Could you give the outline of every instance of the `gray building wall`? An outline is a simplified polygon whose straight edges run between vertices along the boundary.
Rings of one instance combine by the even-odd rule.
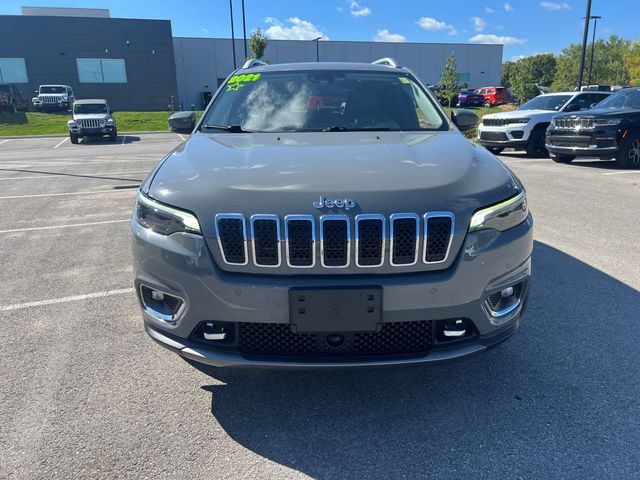
[[[72,86],[77,99],[88,98],[106,98],[115,110],[166,110],[172,96],[177,97],[177,90],[171,24],[169,20],[149,20],[25,15],[21,16],[0,16],[0,58],[25,58],[29,84],[16,84],[29,100],[40,84],[63,84]],[[104,58],[125,59],[127,83],[80,83],[75,58]]]
[[[319,56],[321,61],[370,62],[383,57],[393,57],[402,65],[411,68],[425,84],[437,84],[449,54],[453,53],[463,80],[467,82],[469,87],[495,86],[500,84],[503,45],[368,42],[336,41],[319,41]],[[226,78],[233,69],[231,39],[175,37],[174,42],[175,59],[179,96],[183,109],[190,109],[192,104],[198,109],[202,108],[202,92],[208,89],[214,92],[220,80]],[[269,63],[283,63],[307,61],[316,61],[316,42],[307,41],[270,40],[263,59]],[[241,39],[235,41],[238,67],[242,65],[244,57],[243,43]]]

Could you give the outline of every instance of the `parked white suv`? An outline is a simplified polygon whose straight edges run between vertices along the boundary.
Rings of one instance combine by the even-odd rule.
[[[73,90],[70,86],[64,85],[40,85],[36,92],[37,96],[32,98],[32,103],[36,111],[52,111],[56,110],[69,111],[75,99]]]
[[[546,156],[548,153],[545,147],[545,132],[550,123],[553,116],[560,112],[570,112],[587,110],[608,96],[611,92],[589,91],[582,92],[562,92],[540,95],[522,105],[516,110],[485,115],[478,129],[478,136],[479,142],[493,153],[498,154],[505,148],[525,149],[528,156]]]

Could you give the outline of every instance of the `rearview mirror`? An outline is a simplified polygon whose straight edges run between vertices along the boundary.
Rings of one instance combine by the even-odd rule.
[[[466,109],[451,109],[451,118],[452,122],[456,125],[459,130],[463,132],[469,131],[475,129],[479,123],[479,119],[478,115],[474,112],[470,110]]]

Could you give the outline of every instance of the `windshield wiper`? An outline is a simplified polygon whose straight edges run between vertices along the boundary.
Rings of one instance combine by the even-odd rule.
[[[330,126],[321,130],[324,132],[340,132],[351,131],[355,132],[360,131],[390,131],[393,130],[389,127],[367,127],[369,128],[364,127],[360,128],[356,127],[354,128],[343,126]]]
[[[232,133],[249,133],[253,131],[244,129],[241,125],[222,125],[208,124],[204,124],[202,128],[210,129],[214,129],[226,131]]]

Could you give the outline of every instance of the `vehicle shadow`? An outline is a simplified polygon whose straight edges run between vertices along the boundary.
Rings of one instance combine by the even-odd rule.
[[[140,137],[136,136],[128,135],[118,135],[118,136],[115,142],[111,142],[108,137],[86,137],[79,143],[82,144],[87,145],[104,143],[119,144],[129,144],[141,141]]]
[[[553,247],[536,242],[533,267],[535,274],[530,302],[520,330],[511,340],[490,352],[459,362],[428,367],[357,370],[312,371],[283,371],[198,368],[223,383],[201,387],[212,393],[211,414],[232,439],[258,455],[318,479],[355,478],[571,478],[636,477],[640,469],[640,454],[636,447],[640,429],[640,378],[638,313],[640,309],[640,292]]]
[[[76,173],[64,172],[57,172],[42,170],[14,169],[8,168],[0,168],[0,171],[14,172],[18,172],[27,174],[42,175],[50,175],[53,177],[57,176],[64,177],[69,177],[93,179],[112,180],[123,181],[142,182],[144,179],[137,179],[121,177],[116,177],[105,175],[93,175]]]

